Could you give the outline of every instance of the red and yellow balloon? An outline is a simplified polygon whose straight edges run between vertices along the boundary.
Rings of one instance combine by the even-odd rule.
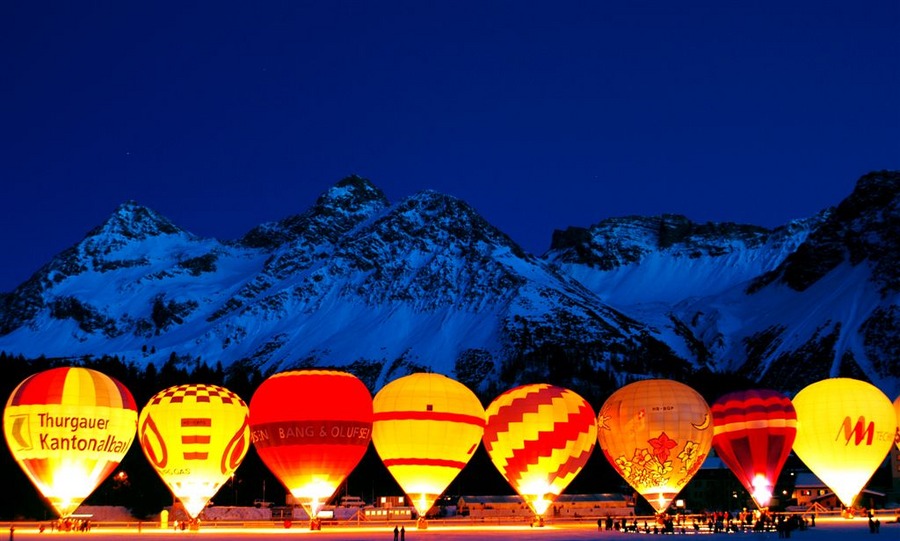
[[[410,499],[420,517],[424,517],[433,504],[470,460],[478,446],[484,431],[484,409],[475,394],[463,384],[440,374],[428,373],[415,373],[390,382],[377,393],[374,399],[373,443],[384,464]]]
[[[710,409],[705,400],[690,387],[675,381],[663,379],[651,379],[628,384],[612,394],[602,407],[598,419],[598,440],[608,461],[616,470],[658,513],[663,512],[700,468],[712,445],[713,431]]]
[[[571,390],[547,384],[530,384],[511,389],[497,397],[486,409],[486,422],[483,440],[487,452],[496,467],[537,516],[541,516],[582,469],[588,460],[596,442],[597,434],[596,418],[593,409],[581,396]]]
[[[711,407],[714,425],[713,447],[718,455],[748,491],[758,507],[768,508],[776,481],[790,453],[796,434],[797,414],[790,400],[780,393],[770,390],[749,390],[726,394],[718,399]]]
[[[31,376],[18,385],[7,402],[3,417],[4,433],[8,445],[17,462],[38,490],[62,518],[70,515],[116,467],[133,442],[137,418],[137,408],[131,393],[118,381],[95,370],[75,367],[51,369]]]
[[[897,430],[897,416],[892,403],[878,388],[866,382],[850,378],[831,378],[814,383],[801,390],[792,401],[797,413],[798,425],[793,450],[812,472],[834,492],[845,506],[850,506],[891,449]]]
[[[372,397],[366,386],[355,376],[346,372],[327,370],[305,370],[280,373],[265,380],[256,391],[250,402],[250,426],[253,443],[261,459],[292,495],[306,510],[310,517],[316,517],[321,508],[364,456],[372,435]]]
[[[196,518],[210,500],[241,463],[249,447],[248,407],[240,397],[228,389],[216,385],[188,384],[168,388],[154,395],[142,410],[138,422],[141,447],[146,457],[163,481],[182,504],[190,517]]]

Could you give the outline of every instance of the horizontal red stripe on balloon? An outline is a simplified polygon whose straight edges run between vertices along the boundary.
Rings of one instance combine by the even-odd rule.
[[[334,445],[367,446],[371,438],[371,423],[340,420],[303,420],[265,423],[254,423],[251,418],[250,428],[252,444],[258,449],[291,445]]]
[[[185,435],[181,438],[183,444],[209,444],[211,440],[211,436],[195,435]]]
[[[390,421],[395,420],[399,421],[414,420],[441,421],[446,421],[467,424],[482,427],[486,424],[483,417],[447,412],[423,411],[386,411],[374,413],[374,421]]]
[[[184,460],[206,460],[209,454],[205,452],[185,452],[183,454]]]
[[[435,466],[455,468],[455,469],[462,470],[466,464],[465,462],[440,459],[416,458],[392,458],[390,459],[384,459],[383,462],[386,467],[397,466]]]

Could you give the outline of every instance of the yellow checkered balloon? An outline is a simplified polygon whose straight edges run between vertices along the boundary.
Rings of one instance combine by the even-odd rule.
[[[190,384],[168,388],[154,395],[142,410],[138,422],[139,437],[145,456],[191,517],[196,518],[209,501],[240,464],[249,448],[249,411],[245,402],[233,392],[216,385]]]

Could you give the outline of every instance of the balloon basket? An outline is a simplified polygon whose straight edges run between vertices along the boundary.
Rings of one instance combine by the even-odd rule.
[[[314,519],[310,520],[309,525],[309,529],[312,531],[317,531],[321,530],[321,520],[317,518],[318,519]]]
[[[423,517],[419,517],[417,520],[417,529],[421,530],[425,530],[428,529],[428,523],[427,519]]]
[[[531,525],[533,527],[544,527],[544,519],[541,515],[540,517],[535,517]]]

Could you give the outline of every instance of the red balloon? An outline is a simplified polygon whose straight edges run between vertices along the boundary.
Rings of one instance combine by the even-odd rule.
[[[371,439],[373,418],[372,396],[362,382],[351,374],[337,371],[309,370],[287,372],[274,375],[263,382],[253,396],[250,405],[250,428],[252,441],[261,459],[313,518],[362,458]]]
[[[717,400],[711,407],[714,425],[713,447],[718,455],[748,491],[758,507],[763,508],[769,505],[775,483],[792,448],[796,434],[797,414],[790,400],[785,396],[773,390],[749,390],[726,394]]]

